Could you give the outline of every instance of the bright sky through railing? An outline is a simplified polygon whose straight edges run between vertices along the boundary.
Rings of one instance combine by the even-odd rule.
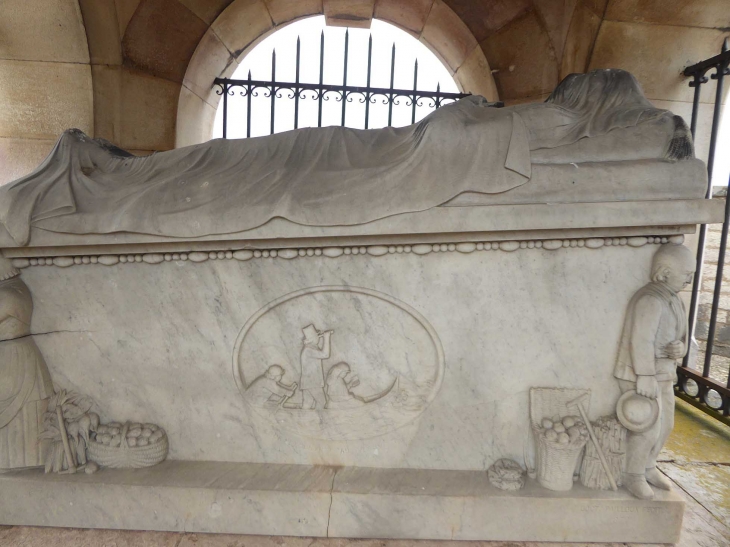
[[[727,186],[730,175],[730,105],[726,104],[721,117],[715,155],[715,162],[713,168],[714,171],[712,179],[713,186]]]
[[[373,35],[371,87],[390,87],[390,64],[392,47],[394,43],[397,51],[394,88],[413,89],[414,63],[418,59],[418,90],[436,90],[439,83],[441,92],[460,92],[447,69],[429,49],[410,35],[394,26],[374,19],[371,29],[349,29],[348,86],[365,86],[367,81],[368,36]],[[250,69],[253,80],[270,80],[272,76],[272,51],[276,49],[276,81],[295,82],[297,36],[301,37],[300,82],[317,83],[319,78],[320,38],[323,29],[325,35],[324,83],[341,85],[343,81],[345,28],[326,27],[323,15],[294,23],[276,32],[257,45],[231,77],[235,79],[246,79]],[[234,96],[229,96],[227,138],[243,138],[246,132],[246,101],[234,88]],[[264,96],[263,90],[258,90],[258,96],[252,98],[252,137],[270,134],[270,98]],[[294,129],[294,100],[289,98],[291,91],[281,90],[281,99],[276,99],[275,133]],[[312,99],[313,92],[307,92],[307,99],[300,100],[299,113],[299,127],[317,127],[317,101]],[[346,112],[346,127],[364,128],[365,108],[360,95],[353,95]],[[341,125],[342,103],[337,101],[333,92],[323,103],[322,126]],[[374,128],[387,126],[388,107],[380,96],[370,106],[369,127]],[[405,98],[399,98],[393,110],[393,125],[397,127],[411,124],[411,110]],[[216,114],[213,137],[222,137],[222,100]],[[417,106],[416,121],[432,111],[429,100],[423,100],[423,106]]]

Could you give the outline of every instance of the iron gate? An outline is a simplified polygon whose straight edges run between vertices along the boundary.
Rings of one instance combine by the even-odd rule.
[[[370,105],[381,99],[388,108],[388,126],[392,126],[393,106],[400,104],[400,100],[406,101],[405,106],[411,107],[411,124],[416,122],[416,107],[425,106],[436,109],[444,105],[470,95],[466,93],[455,93],[441,92],[439,83],[435,91],[418,90],[418,60],[413,65],[413,89],[394,89],[396,58],[396,45],[392,45],[390,63],[390,86],[386,88],[371,87],[373,39],[371,35],[368,42],[367,67],[367,81],[365,87],[348,85],[349,49],[349,28],[345,34],[343,80],[341,84],[326,84],[323,80],[325,53],[325,33],[321,32],[319,54],[319,77],[317,83],[300,82],[301,39],[297,38],[296,51],[295,82],[276,81],[276,51],[272,51],[271,66],[271,80],[254,80],[250,71],[246,80],[237,79],[216,78],[213,83],[219,87],[215,93],[222,95],[223,105],[223,138],[227,138],[228,112],[229,97],[233,97],[238,89],[238,94],[246,100],[246,138],[251,136],[252,99],[262,93],[264,98],[270,98],[270,134],[274,134],[274,127],[277,99],[294,100],[294,128],[299,128],[299,106],[301,100],[312,100],[318,102],[318,127],[322,126],[323,101],[334,100],[342,103],[341,112],[341,126],[345,126],[346,111],[348,103],[352,103],[355,97],[365,105],[364,126],[368,129],[370,121]],[[501,107],[503,103],[490,103],[490,106]]]
[[[689,351],[678,371],[678,382],[675,388],[676,395],[707,413],[730,425],[730,370],[724,383],[710,376],[716,334],[718,311],[723,283],[724,264],[730,218],[730,196],[727,196],[717,265],[704,361],[701,372],[692,368]],[[689,84],[694,90],[693,108],[690,127],[693,138],[696,134],[698,111],[702,86],[710,81],[706,74],[714,70],[710,78],[716,80],[716,88],[707,164],[708,172],[708,185],[706,199],[713,199],[713,173],[724,90],[724,76],[730,74],[730,54],[726,39],[720,54],[684,69],[684,75],[693,79]],[[700,225],[698,239],[697,266],[693,282],[689,316],[689,326],[690,340],[694,337],[697,324],[698,304],[705,259],[705,246],[707,234],[707,225]]]

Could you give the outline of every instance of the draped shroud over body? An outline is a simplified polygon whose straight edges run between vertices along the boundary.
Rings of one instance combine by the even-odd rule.
[[[55,232],[78,234],[138,233],[174,237],[193,237],[240,232],[258,227],[277,217],[308,226],[334,226],[363,224],[397,214],[423,211],[443,204],[465,192],[492,194],[507,192],[530,182],[534,164],[643,159],[676,160],[692,157],[691,137],[680,117],[653,107],[629,72],[611,69],[566,77],[545,103],[491,108],[483,97],[472,96],[438,109],[410,127],[362,130],[339,127],[305,128],[264,137],[236,140],[214,140],[197,145],[137,158],[103,140],[93,140],[77,129],[65,132],[49,156],[32,174],[0,188],[0,221],[18,246],[28,244],[32,227]]]

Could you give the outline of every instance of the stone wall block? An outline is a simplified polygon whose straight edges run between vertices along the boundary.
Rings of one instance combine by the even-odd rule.
[[[88,133],[93,132],[93,100],[91,70],[90,65],[52,62],[29,62],[0,60],[0,137],[47,139],[56,140],[65,129],[76,127]]]
[[[532,97],[551,92],[559,81],[558,63],[548,35],[534,12],[530,12],[514,21],[481,43],[491,68],[497,70],[494,77],[501,100],[511,100],[528,97]]]
[[[207,24],[210,25],[220,14],[226,7],[231,4],[233,0],[176,0],[178,1]]]
[[[178,82],[182,82],[189,62],[198,44],[208,28],[205,22],[176,0],[143,0],[130,21],[123,39],[122,47],[126,65],[148,72],[152,75]]]
[[[496,85],[492,76],[490,66],[480,46],[476,46],[455,74],[455,78],[463,91],[466,92],[486,97],[489,101],[495,101],[499,100]]]
[[[127,149],[156,150],[168,150],[175,147],[175,129],[179,97],[181,85],[164,79],[154,77],[138,71],[121,68],[122,94],[120,113],[122,124],[120,130],[120,147]]]
[[[601,24],[601,18],[588,8],[584,2],[575,6],[562,53],[560,75],[561,79],[572,73],[582,73],[586,71],[590,55]]]
[[[467,24],[477,40],[481,42],[494,32],[503,27],[532,8],[532,2],[528,0],[493,0],[485,1],[463,0],[444,0],[447,5]]]
[[[323,0],[323,9],[325,16],[327,25],[357,28],[370,28],[373,15],[375,0]]]
[[[213,30],[236,59],[240,59],[247,51],[274,28],[272,19],[263,0],[235,0],[216,20],[211,26]]]
[[[374,12],[375,17],[393,24],[418,37],[420,37],[433,4],[435,0],[376,0]]]
[[[687,85],[688,81],[681,73],[685,67],[718,54],[727,33],[721,30],[692,28],[686,27],[604,21],[600,28],[590,63],[589,68],[621,68],[632,72],[640,82],[647,97],[651,100],[669,100],[691,102],[693,98],[693,90]],[[707,91],[714,85],[703,87],[702,102],[714,102],[714,94]]]
[[[582,0],[582,4],[587,8],[594,14],[603,20],[609,0]]]
[[[126,31],[126,29],[140,3],[141,0],[114,0],[116,5],[117,17],[119,28],[119,36],[123,37]]]
[[[574,12],[579,0],[543,0],[535,3],[535,8],[543,22],[550,38],[557,59],[561,59]]]
[[[0,185],[16,180],[28,174],[38,167],[40,164],[50,152],[55,144],[55,140],[20,139],[6,138],[0,138]]]
[[[236,60],[214,32],[210,28],[200,42],[189,64],[183,83],[187,88],[212,106],[217,107],[221,97],[216,92],[219,88],[213,84],[215,77],[230,77],[238,66]]]
[[[78,0],[1,0],[0,5],[0,59],[47,61],[79,63],[89,63],[89,50]]]
[[[121,65],[122,61],[121,43],[115,0],[79,0],[87,37],[91,62],[93,64]]]
[[[264,0],[274,24],[278,26],[304,17],[323,14],[322,0]]]
[[[474,36],[463,20],[441,0],[435,0],[429,16],[423,30],[421,40],[429,46],[451,71],[455,72],[464,62],[478,44]]]
[[[180,92],[178,111],[178,122],[176,128],[175,148],[197,144],[208,141],[212,138],[212,128],[217,110],[183,85]]]
[[[102,138],[121,146],[121,132],[122,70],[117,66],[93,65],[92,69],[94,102],[94,136]]]
[[[611,0],[605,14],[605,19],[613,21],[635,22],[696,27],[709,28],[730,28],[730,6],[726,0]]]

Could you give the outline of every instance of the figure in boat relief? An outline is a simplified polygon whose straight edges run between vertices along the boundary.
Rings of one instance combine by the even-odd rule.
[[[324,286],[301,289],[273,300],[249,317],[239,333],[233,352],[233,368],[234,378],[246,404],[245,413],[256,420],[265,420],[281,431],[309,438],[337,441],[371,438],[392,431],[420,416],[439,392],[444,372],[444,354],[438,336],[426,319],[417,310],[387,294],[370,289],[347,286]]]
[[[298,386],[296,383],[289,385],[282,382],[283,377],[285,373],[284,369],[278,365],[271,365],[264,374],[255,379],[251,384],[246,391],[246,395],[249,401],[256,406],[275,409],[283,404],[294,395]]]
[[[340,362],[330,367],[325,366],[325,361],[330,358],[333,330],[320,331],[311,323],[302,329],[303,336],[300,357],[300,374],[298,383],[287,384],[283,380],[286,371],[279,365],[271,365],[264,374],[256,378],[245,391],[246,399],[255,406],[275,410],[280,408],[292,410],[338,410],[358,408],[378,400],[389,394],[397,384],[397,378],[383,391],[365,396],[354,391],[360,384],[360,378],[352,372],[349,363]]]
[[[361,384],[358,376],[352,373],[348,364],[344,362],[340,362],[332,367],[328,372],[326,381],[325,390],[327,401],[325,409],[347,409],[358,408],[369,403],[376,401],[384,397],[394,390],[398,380],[397,378],[382,392],[366,396],[361,396],[353,390]],[[400,392],[400,400],[404,402],[407,398],[407,392]]]

